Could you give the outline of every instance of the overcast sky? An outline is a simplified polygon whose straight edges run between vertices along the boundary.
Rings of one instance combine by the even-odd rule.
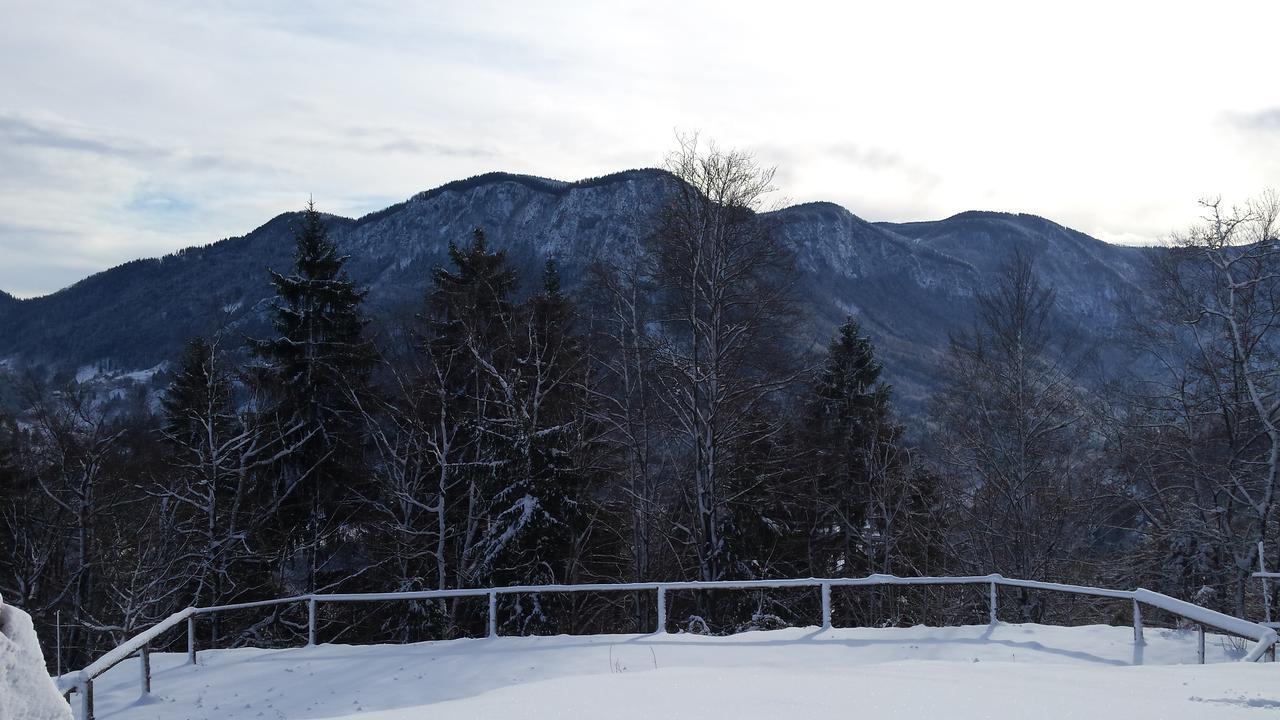
[[[280,3],[274,12],[262,2],[0,2],[0,288],[23,297],[47,293],[121,262],[244,233],[313,196],[323,211],[361,215],[450,180],[499,169],[569,180],[660,163],[677,130],[693,130],[777,165],[779,192],[791,201],[831,200],[870,220],[938,219],[970,208],[1034,212],[1113,242],[1151,242],[1197,218],[1196,200],[1212,194],[1240,201],[1280,182],[1280,2],[1091,2],[1035,3],[702,3],[374,2]]]

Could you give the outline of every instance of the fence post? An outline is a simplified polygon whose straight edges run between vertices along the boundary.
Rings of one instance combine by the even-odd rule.
[[[1198,637],[1197,641],[1198,653],[1198,660],[1199,664],[1205,664],[1205,630],[1203,624],[1197,624],[1197,631]]]
[[[149,645],[144,645],[139,649],[140,669],[141,696],[146,696],[151,694],[151,672],[149,652]]]
[[[1134,642],[1137,645],[1144,645],[1142,612],[1138,601],[1135,598],[1132,602],[1133,614],[1133,620]]]
[[[193,612],[187,619],[187,646],[188,664],[195,665],[197,661],[196,654],[195,613]]]
[[[92,678],[84,677],[81,686],[81,720],[94,720],[93,682]]]
[[[308,647],[316,645],[316,600],[314,596],[308,596]]]
[[[997,608],[997,585],[993,580],[989,586],[989,620],[990,624],[994,625],[998,623]]]
[[[1268,624],[1272,622],[1270,588],[1270,579],[1265,576],[1260,578],[1264,611],[1264,621]],[[1259,572],[1266,574],[1267,570],[1265,562],[1265,546],[1263,540],[1257,543]]]
[[[831,612],[831,588],[830,583],[821,583],[821,590],[822,618],[822,629],[831,629],[832,625]]]
[[[490,591],[488,595],[488,637],[492,638],[497,637],[498,633],[497,628],[497,595],[496,591]]]
[[[661,634],[665,634],[667,630],[666,586],[662,585],[657,585],[657,622],[656,633]]]

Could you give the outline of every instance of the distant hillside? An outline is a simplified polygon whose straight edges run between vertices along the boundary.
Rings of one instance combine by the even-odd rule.
[[[818,350],[844,314],[857,314],[882,349],[889,378],[909,404],[926,395],[949,334],[972,318],[974,293],[989,283],[1001,261],[1016,244],[1031,251],[1044,280],[1058,288],[1059,324],[1085,327],[1102,342],[1114,337],[1122,323],[1121,305],[1138,293],[1149,249],[1113,246],[1036,216],[971,211],[939,221],[898,224],[869,223],[832,203],[807,203],[775,212],[780,233],[795,247],[802,274],[800,290],[809,319],[804,328],[808,346]],[[449,242],[466,242],[474,228],[484,228],[494,246],[506,249],[527,280],[535,278],[545,256],[556,256],[571,292],[592,260],[632,246],[651,230],[655,211],[673,187],[674,178],[660,170],[634,170],[572,183],[520,175],[492,173],[447,184],[358,219],[329,217],[332,237],[350,257],[350,276],[370,290],[368,307],[377,323],[417,309],[434,267],[445,262]],[[157,258],[134,261],[95,275],[48,296],[26,300],[0,295],[0,359],[73,369],[89,366],[125,371],[150,368],[175,357],[188,337],[224,328],[243,335],[265,332],[264,310],[272,295],[266,268],[286,269],[291,262],[293,213],[286,213],[243,236]],[[1114,349],[1107,358],[1112,367],[1127,360]]]

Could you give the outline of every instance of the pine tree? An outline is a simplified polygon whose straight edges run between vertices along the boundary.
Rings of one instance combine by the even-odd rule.
[[[183,545],[189,558],[185,564],[191,585],[190,600],[197,605],[225,604],[267,583],[254,554],[259,544],[256,529],[265,512],[261,503],[255,502],[264,473],[274,457],[288,455],[291,447],[249,409],[239,409],[241,388],[220,348],[220,340],[216,335],[212,342],[199,337],[189,341],[174,378],[161,400],[162,412],[160,434],[166,445],[166,466],[157,496],[163,498],[169,510],[161,519],[174,527],[170,537]],[[216,642],[219,631],[219,617],[211,618],[211,633]]]
[[[584,396],[581,380],[583,355],[582,344],[572,327],[573,307],[561,292],[559,276],[553,261],[548,261],[544,272],[543,291],[531,298],[519,314],[522,333],[512,343],[519,351],[510,382],[496,379],[505,392],[495,424],[504,434],[504,445],[510,454],[501,474],[505,481],[493,499],[495,514],[484,552],[502,580],[547,583],[565,580],[564,562],[569,556],[576,529],[580,528],[582,514],[578,499],[584,478],[574,462],[581,442]]]
[[[166,474],[161,496],[172,503],[176,534],[186,546],[191,558],[191,601],[197,605],[216,605],[225,602],[224,587],[233,583],[227,572],[243,544],[227,541],[226,532],[234,533],[237,526],[236,510],[228,506],[228,494],[234,494],[236,449],[237,440],[231,437],[235,427],[231,380],[215,350],[205,338],[197,337],[189,341],[172,382],[162,398],[161,434],[168,448],[167,460],[172,470]]]
[[[299,445],[282,466],[276,501],[280,503],[282,530],[294,536],[291,575],[304,575],[307,588],[314,588],[326,554],[333,555],[330,541],[347,518],[341,516],[342,503],[351,496],[361,454],[360,419],[355,400],[367,390],[368,377],[376,353],[364,334],[365,323],[360,309],[365,296],[348,278],[342,268],[348,258],[338,252],[314,203],[308,203],[295,234],[295,265],[291,274],[270,273],[277,295],[273,324],[277,337],[250,342],[254,353],[266,362],[261,376],[274,402],[270,410],[284,434],[291,435]],[[298,569],[298,550],[306,550],[307,567]]]
[[[450,243],[449,252],[454,271],[437,267],[434,276],[434,288],[428,300],[432,321],[433,344],[439,353],[471,355],[468,344],[495,352],[502,346],[514,313],[514,306],[511,296],[515,288],[516,274],[502,251],[489,252],[483,230],[475,229],[471,246],[464,249]],[[462,371],[473,376],[477,373],[474,360]]]
[[[174,379],[161,399],[162,415],[162,433],[172,441],[188,447],[198,445],[204,436],[221,433],[229,423],[228,417],[231,413],[231,378],[217,362],[211,344],[203,337],[196,337],[188,342]]]
[[[502,251],[489,251],[483,232],[477,230],[470,247],[450,247],[453,269],[438,269],[428,302],[431,316],[429,354],[443,381],[450,422],[463,429],[452,443],[466,451],[454,473],[466,484],[465,502],[456,497],[449,523],[461,529],[456,566],[459,585],[560,582],[568,579],[576,540],[584,521],[579,501],[586,477],[577,464],[585,439],[584,349],[573,327],[574,306],[562,292],[554,262],[547,262],[541,291],[519,305],[511,299],[517,280]],[[551,620],[535,598],[521,598],[506,616],[524,632],[543,626]]]
[[[811,555],[814,574],[861,575],[871,567],[865,535],[876,451],[894,447],[902,431],[890,421],[890,388],[880,380],[882,365],[876,360],[870,339],[860,334],[858,322],[851,317],[842,324],[813,387],[799,441],[807,457],[809,493],[811,500]]]
[[[485,546],[490,528],[492,499],[501,485],[501,475],[511,455],[504,430],[496,426],[502,414],[496,406],[503,398],[498,381],[511,375],[516,355],[513,346],[516,307],[511,298],[517,278],[502,251],[490,252],[483,230],[477,229],[468,248],[450,244],[449,253],[453,269],[437,268],[428,301],[430,358],[441,373],[442,396],[454,423],[462,428],[455,443],[466,451],[458,460],[457,482],[467,489],[449,515],[449,524],[460,529],[449,564],[455,569],[457,586],[482,585],[490,583],[492,566]]]

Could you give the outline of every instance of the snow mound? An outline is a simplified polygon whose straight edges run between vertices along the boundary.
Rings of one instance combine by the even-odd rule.
[[[70,707],[61,697],[47,673],[45,662],[30,616],[20,609],[5,605],[0,599],[0,720],[65,720],[71,718]]]
[[[725,717],[746,720],[831,716],[975,718],[1259,718],[1258,708],[1280,708],[1280,664],[1230,662],[1242,653],[1232,641],[1209,635],[1206,666],[1197,665],[1195,632],[1147,628],[1145,645],[1135,647],[1131,627],[1073,627],[1002,624],[994,626],[835,629],[793,628],[720,637],[689,635],[632,635],[513,637],[367,646],[321,645],[313,648],[212,650],[201,652],[198,666],[189,666],[183,653],[153,653],[153,696],[140,700],[136,659],[121,664],[95,682],[95,703],[99,720],[240,720],[249,718],[379,720],[415,720],[419,718],[606,718],[610,720]]]

